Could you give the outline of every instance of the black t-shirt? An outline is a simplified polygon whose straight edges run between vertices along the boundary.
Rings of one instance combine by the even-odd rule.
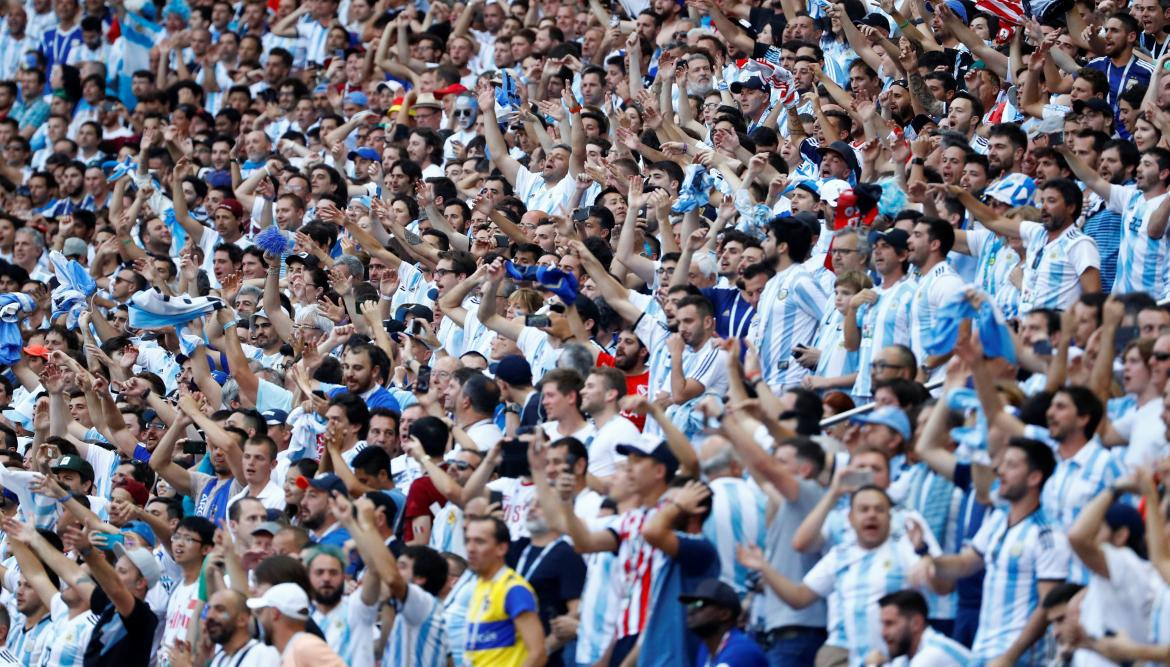
[[[567,602],[581,597],[586,573],[585,562],[568,541],[561,539],[543,548],[530,545],[528,537],[511,543],[507,560],[508,564],[526,579],[534,589],[538,603],[539,616],[546,634],[550,632],[550,619],[566,614],[568,610]],[[549,656],[549,665],[561,665],[572,660],[562,661],[561,650]]]
[[[129,616],[122,617],[102,589],[97,586],[91,596],[91,610],[98,615],[85,656],[85,667],[145,667],[149,664],[153,640],[158,619],[145,600],[135,598],[135,605]]]

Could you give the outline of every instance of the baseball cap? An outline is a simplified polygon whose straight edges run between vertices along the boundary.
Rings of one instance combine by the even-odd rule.
[[[756,74],[743,72],[737,80],[731,83],[729,87],[732,93],[740,93],[743,89],[760,90],[766,90],[768,87],[763,78]]]
[[[532,382],[532,375],[530,363],[522,356],[518,355],[509,355],[500,359],[495,368],[495,378],[516,386],[530,386]]]
[[[874,231],[869,234],[870,247],[874,246],[878,242],[884,242],[893,248],[898,251],[903,251],[908,250],[908,244],[909,234],[904,230],[896,228],[892,228],[885,231]]]
[[[326,473],[309,480],[309,485],[314,488],[325,491],[329,493],[337,492],[347,496],[348,490],[345,484],[340,477],[332,473]]]
[[[854,423],[883,425],[900,434],[905,442],[909,442],[912,436],[911,425],[906,413],[898,407],[890,406],[881,406],[869,413],[856,416],[849,420]]]
[[[283,615],[296,620],[306,620],[309,615],[309,602],[307,594],[300,586],[294,583],[282,583],[271,587],[260,597],[247,599],[247,608],[254,610],[259,610],[265,608],[272,608],[277,610]]]
[[[71,259],[80,256],[86,256],[88,253],[88,246],[84,240],[76,237],[68,237],[64,242],[62,251],[65,257]]]
[[[364,107],[369,105],[368,97],[363,92],[355,91],[348,94],[344,99],[344,103],[354,104],[355,105]]]
[[[734,589],[715,578],[709,578],[701,581],[692,591],[678,595],[679,602],[686,604],[697,602],[708,603],[732,611],[734,617],[738,617],[741,610],[740,600]]]
[[[1074,113],[1081,114],[1087,111],[1093,111],[1108,115],[1112,115],[1113,111],[1109,104],[1104,100],[1100,98],[1093,97],[1083,100],[1077,100],[1073,101],[1072,106]]]
[[[819,201],[821,198],[820,190],[816,181],[806,179],[797,182],[790,186],[789,191],[797,189],[801,189],[811,194]]]
[[[216,210],[223,208],[227,209],[237,218],[241,218],[245,212],[241,202],[233,198],[225,198],[216,208]]]
[[[844,191],[852,189],[850,185],[847,181],[840,179],[832,179],[821,184],[820,189],[821,201],[825,202],[831,207],[836,207],[838,199]]]
[[[271,319],[267,313],[265,309],[259,309],[254,312],[250,317],[250,326],[254,326],[257,319]]]
[[[262,415],[269,426],[282,424],[286,422],[288,418],[288,414],[286,411],[278,409],[273,409],[264,412]]]
[[[283,528],[279,523],[272,521],[265,521],[254,528],[251,532],[252,536],[261,533],[265,533],[274,536]]]
[[[818,154],[823,158],[826,152],[832,152],[838,154],[847,164],[855,174],[859,171],[856,152],[847,142],[840,140],[833,142],[827,146],[819,147],[817,149]]]
[[[1032,201],[1036,188],[1035,183],[1033,179],[1021,173],[1011,173],[989,185],[983,194],[985,199],[990,198],[1013,207],[1024,206]]]
[[[49,358],[50,352],[45,346],[37,344],[38,345],[30,345],[23,348],[23,352],[28,355],[34,357],[41,357],[47,360]]]
[[[468,92],[468,89],[460,83],[454,83],[443,88],[433,91],[433,97],[440,98],[450,94],[460,94]]]
[[[148,588],[152,588],[157,585],[161,577],[161,567],[158,561],[152,553],[146,549],[139,547],[128,549],[121,543],[116,543],[113,548],[114,552],[119,558],[126,557],[139,571],[142,577],[146,579]]]
[[[152,548],[157,545],[157,540],[153,530],[150,525],[140,520],[133,520],[125,524],[122,528],[122,533],[132,533],[140,537],[147,544]]]
[[[424,305],[415,303],[416,304],[404,304],[397,309],[394,319],[405,322],[408,316],[422,319],[428,322],[433,320],[434,314],[432,309]]]
[[[377,151],[371,147],[360,147],[355,150],[349,152],[348,157],[351,160],[358,158],[374,161],[379,161],[380,157]]]
[[[820,219],[816,213],[809,211],[801,211],[789,216],[788,220],[792,222],[797,222],[806,226],[814,237],[819,236],[822,232],[822,227]]]
[[[664,464],[670,469],[676,469],[679,464],[677,459],[667,444],[662,438],[648,434],[642,434],[639,438],[630,443],[618,444],[616,448],[617,453],[624,456],[637,456],[650,457]]]
[[[71,471],[79,474],[86,479],[94,480],[94,470],[92,465],[77,455],[68,454],[59,458],[51,467],[51,472],[66,471]]]
[[[295,253],[297,254],[292,254],[285,258],[286,265],[297,263],[304,265],[309,268],[314,268],[319,265],[319,261],[316,256],[306,253]]]
[[[961,0],[947,0],[946,4],[964,24],[968,22],[968,15],[966,7]]]

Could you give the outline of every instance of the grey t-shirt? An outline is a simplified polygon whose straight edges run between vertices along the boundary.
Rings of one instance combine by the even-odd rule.
[[[765,555],[772,567],[792,581],[800,583],[822,556],[821,550],[810,553],[801,553],[792,548],[793,536],[804,519],[827,491],[813,480],[799,480],[800,492],[795,502],[782,502],[767,526],[765,542]],[[824,628],[826,624],[826,602],[821,598],[803,610],[794,610],[782,600],[764,583],[765,592],[762,598],[756,597],[753,618],[762,619],[762,626],[767,630],[793,625]]]

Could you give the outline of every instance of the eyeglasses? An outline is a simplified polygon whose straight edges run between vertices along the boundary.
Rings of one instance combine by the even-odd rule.
[[[452,117],[463,117],[461,116],[471,117],[473,114],[473,110],[469,109],[455,109],[452,113]]]
[[[153,421],[147,424],[147,429],[153,429],[162,430],[167,428],[165,422],[161,421]]]
[[[183,542],[195,544],[202,544],[202,540],[198,537],[182,533],[174,533],[171,538],[172,542]]]
[[[436,268],[433,272],[434,276],[437,277],[454,274],[454,271],[449,269]]]
[[[1151,357],[1155,360],[1162,362],[1170,361],[1170,353],[1166,352],[1158,352],[1156,351],[1151,353]]]
[[[459,460],[452,460],[446,462],[447,467],[452,468],[459,470],[464,471],[471,469],[471,465],[467,462]]]
[[[878,360],[871,363],[871,368],[875,370],[880,371],[892,369],[898,369],[903,368],[903,365],[897,364],[893,364],[883,361]]]

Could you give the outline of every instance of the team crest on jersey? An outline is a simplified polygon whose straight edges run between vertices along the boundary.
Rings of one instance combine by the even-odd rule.
[[[1015,544],[1009,551],[1010,555],[1014,557],[1019,557],[1023,552],[1023,545],[1019,544]]]
[[[454,525],[456,518],[454,514],[455,513],[448,513],[448,519],[447,521],[449,525]]]
[[[780,289],[777,296],[778,300],[785,300],[789,293],[789,289]]]

